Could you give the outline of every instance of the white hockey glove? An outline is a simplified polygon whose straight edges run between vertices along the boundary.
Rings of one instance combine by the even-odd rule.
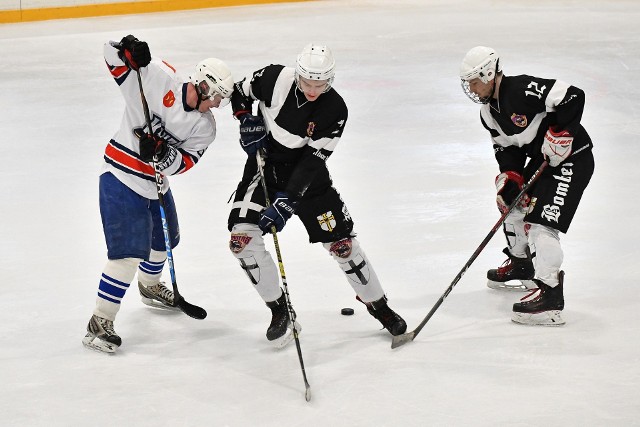
[[[503,213],[507,212],[509,207],[513,201],[518,196],[524,185],[524,178],[518,172],[512,171],[506,171],[496,176],[495,183],[497,192],[497,196],[496,200],[499,210]],[[525,193],[519,202],[518,206],[523,208],[527,207],[530,201],[530,197]]]
[[[569,132],[562,130],[556,131],[549,127],[545,135],[541,151],[548,159],[549,165],[552,167],[556,167],[571,155],[573,138]]]

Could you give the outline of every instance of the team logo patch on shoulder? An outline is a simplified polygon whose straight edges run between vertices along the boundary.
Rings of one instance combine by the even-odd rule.
[[[511,119],[514,124],[519,127],[526,127],[528,123],[527,121],[527,117],[524,115],[518,115],[514,113],[514,114],[511,115]]]
[[[308,124],[307,131],[307,133],[306,131],[308,137],[312,137],[315,129],[316,124],[313,122],[309,122]]]
[[[332,211],[329,211],[325,213],[316,217],[320,226],[322,230],[330,232],[334,231],[333,230],[336,226],[336,221]]]
[[[242,233],[233,233],[230,238],[229,247],[231,251],[235,254],[240,253],[248,245],[252,238],[246,234]]]
[[[174,105],[175,100],[175,96],[173,92],[174,91],[169,90],[165,95],[163,98],[163,105],[168,108]]]

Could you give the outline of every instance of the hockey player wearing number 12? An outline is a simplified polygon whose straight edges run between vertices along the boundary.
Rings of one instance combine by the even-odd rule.
[[[144,303],[162,308],[173,308],[173,292],[159,281],[167,255],[154,168],[151,163],[157,154],[157,167],[163,176],[162,189],[171,247],[175,247],[180,239],[177,213],[167,177],[186,172],[198,162],[216,136],[216,122],[210,109],[228,104],[233,88],[233,78],[227,66],[217,58],[209,58],[199,62],[189,82],[181,79],[173,68],[165,62],[151,57],[148,44],[130,35],[117,42],[112,41],[104,44],[104,57],[109,70],[125,100],[125,108],[119,129],[106,146],[102,173],[99,180],[99,202],[108,259],[99,282],[96,304],[82,343],[88,348],[109,353],[114,353],[122,341],[115,331],[113,324],[124,296],[137,271],[138,277],[138,288]],[[153,129],[148,128],[136,72],[140,73]]]
[[[387,305],[387,299],[376,274],[353,232],[353,221],[337,190],[333,186],[326,162],[337,146],[347,121],[347,107],[342,98],[332,86],[335,70],[335,62],[330,49],[325,46],[309,44],[298,57],[295,68],[278,65],[270,65],[253,73],[252,77],[236,83],[231,103],[235,117],[240,120],[240,143],[248,155],[242,179],[238,186],[228,223],[231,232],[230,249],[241,265],[257,292],[273,313],[266,335],[275,347],[282,347],[292,340],[292,327],[284,293],[278,283],[278,274],[275,263],[266,248],[263,235],[270,232],[273,225],[280,232],[294,212],[305,226],[311,243],[320,242],[338,264],[360,300],[371,314],[393,335],[403,334],[406,329],[405,321]],[[266,150],[264,172],[271,205],[267,206],[257,163],[256,152],[260,149]],[[253,101],[258,101],[257,115],[252,114]]]
[[[594,171],[594,161],[591,139],[581,124],[586,95],[582,90],[559,80],[534,77],[526,75],[504,76],[497,51],[489,47],[477,46],[469,51],[464,58],[460,70],[461,83],[464,91],[474,102],[482,104],[480,115],[482,124],[490,133],[500,173],[495,179],[498,208],[504,213],[525,184],[546,159],[548,164],[521,202],[504,221],[504,230],[508,245],[504,251],[508,257],[502,267],[488,271],[489,287],[503,289],[531,288],[533,292],[514,305],[512,319],[516,323],[536,325],[563,325],[565,321],[561,315],[564,305],[564,273],[561,269],[564,256],[560,241],[560,233],[567,233],[580,201]],[[523,286],[509,284],[514,280],[522,280]]]

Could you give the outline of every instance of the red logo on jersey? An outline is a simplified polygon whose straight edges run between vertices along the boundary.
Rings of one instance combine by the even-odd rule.
[[[165,95],[163,98],[163,102],[164,106],[168,108],[172,106],[173,105],[175,101],[175,96],[174,94],[170,89]]]
[[[511,115],[511,119],[514,124],[519,127],[523,127],[523,128],[527,126],[527,117],[524,115],[518,115],[514,113],[514,114]]]
[[[313,122],[309,122],[308,125],[307,132],[307,136],[311,138],[313,134],[315,127],[315,123]]]

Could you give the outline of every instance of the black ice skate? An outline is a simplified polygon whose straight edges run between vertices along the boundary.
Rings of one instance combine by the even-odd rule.
[[[386,296],[384,296],[380,299],[376,301],[366,303],[358,296],[355,298],[367,306],[367,311],[382,324],[384,328],[388,330],[391,334],[395,336],[403,334],[407,328],[406,322],[388,306]]]
[[[83,339],[83,345],[91,349],[107,353],[114,353],[121,344],[121,339],[114,330],[113,321],[94,315],[93,314],[87,326],[87,333]]]
[[[553,326],[565,325],[565,321],[561,318],[561,313],[564,307],[563,288],[564,274],[561,270],[558,276],[559,280],[559,284],[555,287],[551,287],[536,279],[534,280],[538,287],[534,292],[523,298],[521,302],[513,304],[513,310],[512,321],[517,323],[530,325]]]
[[[530,255],[525,258],[520,258],[513,256],[507,247],[502,251],[509,257],[500,268],[487,270],[487,286],[492,289],[505,290],[526,291],[532,289],[538,289],[533,279],[535,272],[533,264]],[[506,283],[517,279],[521,283]]]
[[[181,310],[177,307],[173,306],[174,298],[173,292],[165,286],[164,281],[151,286],[144,286],[139,280],[138,287],[141,297],[142,302],[147,305],[152,307],[173,310]]]
[[[266,335],[267,339],[277,348],[285,347],[294,337],[293,334],[293,325],[290,316],[284,293],[276,300],[265,304],[272,310],[272,317],[271,322],[267,330]],[[295,326],[297,333],[301,332],[301,325],[296,321]]]

